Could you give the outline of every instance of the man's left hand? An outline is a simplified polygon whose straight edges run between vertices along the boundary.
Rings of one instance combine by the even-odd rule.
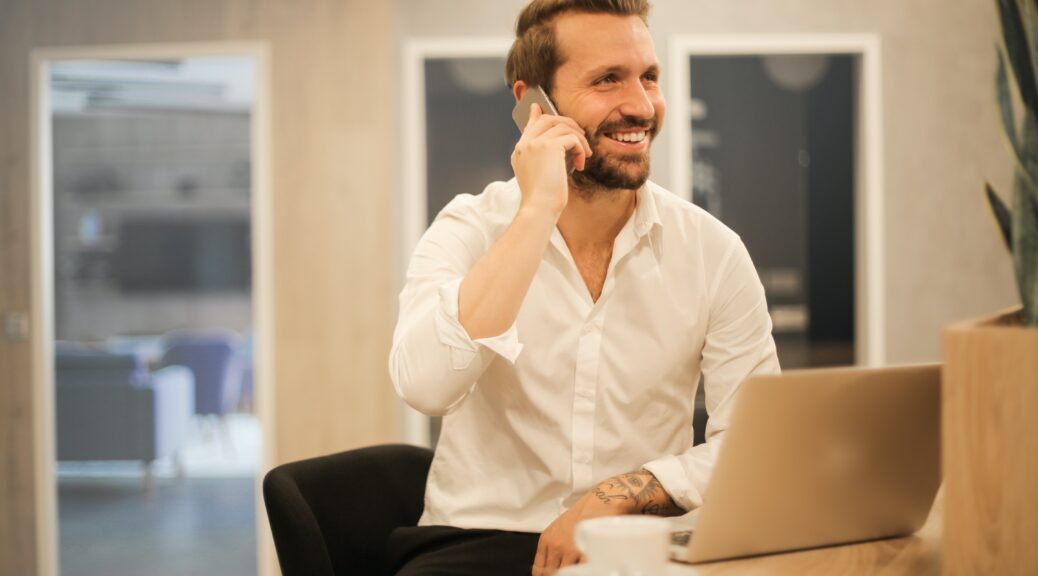
[[[532,572],[532,576],[550,576],[559,568],[582,562],[584,557],[574,543],[574,534],[577,523],[586,519],[605,516],[642,513],[666,516],[672,516],[684,513],[663,489],[658,480],[645,469],[620,475],[601,482],[578,500],[574,505],[561,515],[545,529],[539,540]]]

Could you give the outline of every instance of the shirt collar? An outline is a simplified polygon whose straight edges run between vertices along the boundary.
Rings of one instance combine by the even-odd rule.
[[[660,217],[654,193],[648,188],[652,185],[649,181],[637,190],[637,201],[633,219],[634,225],[634,230],[637,237],[641,238],[657,227],[662,228],[662,221]]]
[[[659,257],[659,236],[662,229],[662,224],[654,192],[648,188],[654,184],[648,181],[636,191],[636,204],[635,211],[626,227],[633,228],[634,242],[639,241],[655,230],[654,234],[648,237],[649,243],[657,257]],[[565,245],[565,241],[556,226],[553,230],[550,241],[561,253],[568,254],[568,249]]]

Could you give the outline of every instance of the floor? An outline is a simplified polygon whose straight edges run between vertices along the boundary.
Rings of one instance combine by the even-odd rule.
[[[253,575],[257,573],[255,523],[255,487],[253,478],[158,479],[153,495],[144,495],[139,478],[60,478],[59,482],[60,558],[62,576],[170,576]]]
[[[182,452],[184,478],[177,478],[172,460],[158,462],[154,467],[156,488],[150,493],[145,492],[142,464],[131,462],[59,463],[58,472],[59,539],[61,576],[249,576],[257,574],[255,513],[256,509],[255,475],[259,469],[260,428],[254,416],[233,415],[223,423],[202,420],[196,421],[188,447]]]

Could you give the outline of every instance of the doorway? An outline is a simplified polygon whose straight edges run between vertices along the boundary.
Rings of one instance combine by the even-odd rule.
[[[39,487],[41,573],[75,575],[126,573],[256,573],[262,567],[267,540],[258,479],[272,460],[264,424],[272,422],[272,369],[263,351],[269,349],[271,242],[265,47],[252,45],[185,45],[41,50],[34,52],[36,280],[43,294],[34,325],[45,327],[35,339],[40,380],[34,386],[38,423],[37,469],[52,488]]]

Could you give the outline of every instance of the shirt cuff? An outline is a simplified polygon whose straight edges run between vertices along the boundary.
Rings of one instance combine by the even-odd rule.
[[[463,278],[458,278],[439,287],[440,306],[435,318],[439,341],[450,348],[451,364],[453,369],[462,370],[468,367],[479,352],[479,346],[488,349],[514,364],[523,347],[519,340],[515,322],[503,333],[496,336],[472,340],[458,319],[458,296]]]
[[[703,502],[701,494],[692,484],[678,457],[671,455],[655,460],[644,465],[643,468],[651,472],[678,506],[688,512],[701,506]]]

